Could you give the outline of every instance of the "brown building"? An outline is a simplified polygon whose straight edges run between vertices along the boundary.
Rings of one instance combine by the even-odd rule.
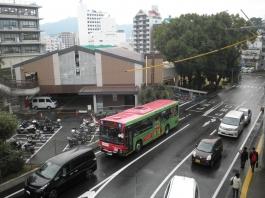
[[[122,48],[115,47],[92,50],[78,46],[74,46],[63,50],[51,52],[26,61],[20,63],[13,66],[13,71],[17,80],[24,80],[32,78],[37,79],[40,87],[40,93],[43,95],[49,94],[64,95],[64,94],[83,95],[90,97],[89,103],[96,112],[110,106],[133,105],[137,104],[137,99],[138,91],[145,82],[145,70],[143,69],[146,61],[141,54]],[[159,84],[163,82],[163,71],[162,67],[158,67],[147,70],[147,83]],[[153,65],[162,64],[162,58],[156,55],[147,55],[147,59],[148,65]],[[131,69],[134,71],[125,72]]]

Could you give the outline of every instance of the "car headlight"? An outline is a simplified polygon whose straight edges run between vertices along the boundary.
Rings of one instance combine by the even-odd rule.
[[[50,183],[48,183],[46,184],[39,189],[41,190],[45,190],[45,189],[48,185]]]
[[[206,159],[207,160],[211,160],[211,157],[213,156],[209,155],[208,155]]]
[[[196,151],[193,151],[192,155],[194,156],[192,157],[196,157]]]

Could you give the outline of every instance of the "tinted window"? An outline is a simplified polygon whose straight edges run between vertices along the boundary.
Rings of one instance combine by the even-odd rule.
[[[238,126],[239,122],[239,119],[230,117],[225,117],[222,119],[222,123],[229,125],[231,125]]]
[[[36,104],[37,100],[38,99],[33,99],[33,103],[34,101]]]
[[[211,152],[213,147],[213,144],[212,143],[208,143],[203,141],[201,141],[197,147],[198,150],[205,152]]]
[[[60,166],[51,162],[46,162],[46,163],[42,165],[38,171],[36,173],[41,176],[46,178],[51,179],[56,175],[60,168]]]
[[[46,99],[46,103],[47,102],[51,103],[51,100],[50,99]]]
[[[39,102],[44,103],[46,101],[43,99],[39,99]]]

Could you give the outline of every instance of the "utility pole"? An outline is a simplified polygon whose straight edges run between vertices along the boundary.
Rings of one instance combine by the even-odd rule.
[[[146,58],[145,71],[145,85],[147,88],[147,56],[146,54]]]

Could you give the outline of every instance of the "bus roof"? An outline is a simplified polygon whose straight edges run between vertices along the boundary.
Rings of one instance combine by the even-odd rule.
[[[134,107],[121,112],[114,115],[103,118],[102,121],[109,121],[125,124],[131,121],[145,116],[152,112],[177,103],[176,101],[167,99],[160,99],[143,105]]]

